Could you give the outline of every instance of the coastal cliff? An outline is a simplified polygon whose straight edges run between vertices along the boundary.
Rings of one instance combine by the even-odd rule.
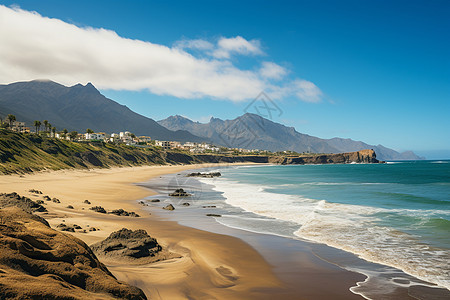
[[[240,162],[263,163],[268,163],[284,165],[293,164],[338,164],[361,163],[385,163],[376,159],[376,151],[369,149],[352,152],[333,154],[316,154],[296,156],[278,155],[269,156],[265,155],[243,155],[237,156],[221,155],[205,154],[187,155],[183,153],[174,153],[168,152],[165,160],[176,163],[183,163],[187,164],[192,163],[235,163]]]
[[[385,163],[376,159],[376,155],[374,150],[367,149],[353,152],[334,154],[313,155],[309,156],[286,156],[270,157],[269,160],[270,163],[285,165],[290,164],[338,164],[361,163]]]

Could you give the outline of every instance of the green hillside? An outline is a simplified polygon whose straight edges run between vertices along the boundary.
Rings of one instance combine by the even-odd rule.
[[[251,162],[256,163],[268,163],[268,156],[252,155],[192,154],[188,152],[177,150],[171,150],[167,151],[152,147],[147,148],[100,142],[74,142],[41,136],[34,134],[21,134],[0,128],[0,174],[19,174],[45,170],[75,169],[107,168],[119,166],[159,165],[172,164],[219,163]]]
[[[122,145],[113,145],[101,142],[89,143],[78,143],[57,139],[38,136],[34,134],[21,134],[5,130],[0,130],[0,173],[6,174],[15,173],[25,173],[47,169],[52,170],[75,168],[85,169],[95,167],[104,168],[118,166],[132,166],[150,164],[159,164],[176,163],[166,159],[168,154],[153,148],[139,148]]]

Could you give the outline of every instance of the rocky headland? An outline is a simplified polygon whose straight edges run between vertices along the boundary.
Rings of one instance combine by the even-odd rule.
[[[293,164],[339,164],[362,163],[384,163],[384,161],[380,161],[376,159],[376,154],[374,150],[361,150],[359,151],[346,153],[332,154],[315,155],[305,156],[287,156],[271,157],[267,162],[284,165]]]

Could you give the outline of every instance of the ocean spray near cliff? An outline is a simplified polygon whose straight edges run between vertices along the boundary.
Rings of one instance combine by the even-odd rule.
[[[366,260],[394,267],[416,277],[450,289],[450,267],[448,262],[450,257],[450,161],[437,162],[421,161],[386,164],[377,164],[278,166],[246,166],[221,170],[223,177],[211,179],[198,179],[205,184],[211,184],[219,199],[225,200],[223,208],[226,212],[217,221],[227,226],[258,232],[305,239],[329,245],[353,253]]]

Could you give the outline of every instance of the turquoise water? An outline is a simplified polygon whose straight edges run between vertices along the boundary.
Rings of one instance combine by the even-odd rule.
[[[366,260],[398,268],[413,276],[438,285],[450,289],[450,161],[413,161],[383,164],[321,165],[275,166],[250,166],[221,169],[223,177],[211,179],[201,179],[202,183],[212,185],[214,191],[220,194],[227,205],[223,208],[229,212],[217,220],[227,226],[303,239],[326,244],[353,253]]]

